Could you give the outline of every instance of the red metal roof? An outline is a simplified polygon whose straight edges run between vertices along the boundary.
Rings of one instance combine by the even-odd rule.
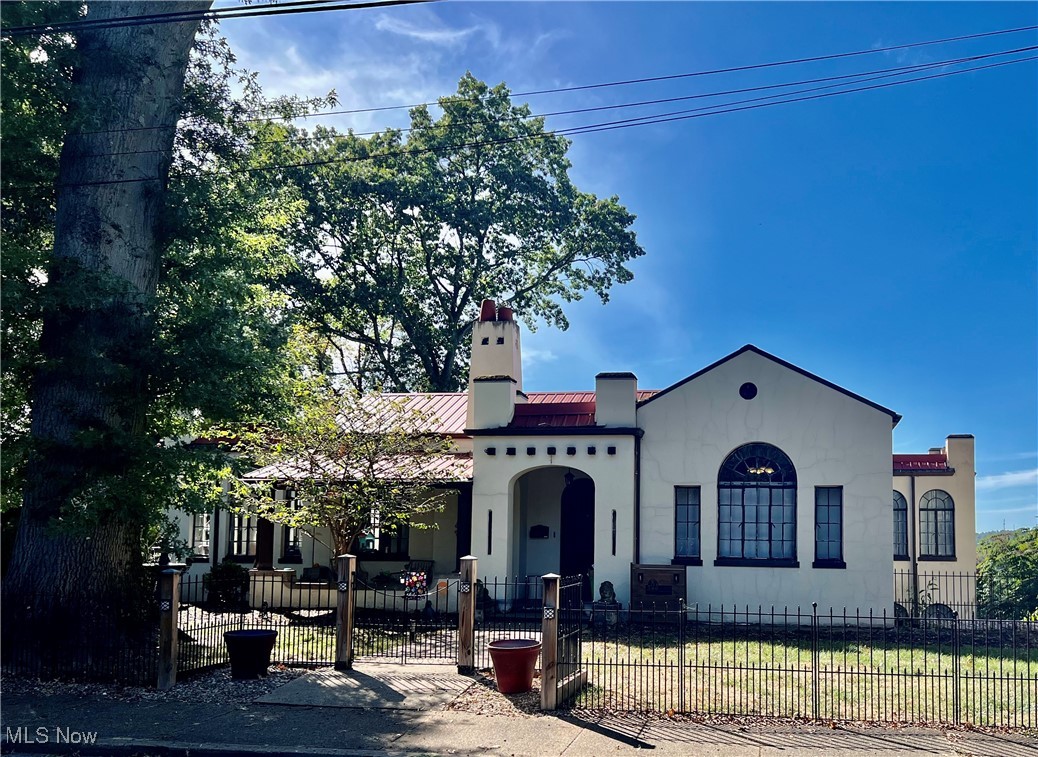
[[[901,472],[905,473],[918,472],[951,472],[947,460],[947,456],[942,453],[935,453],[913,454],[900,453],[893,455],[893,470],[895,474]]]
[[[566,427],[594,425],[595,391],[579,391],[575,392],[531,392],[526,395],[527,403],[516,403],[516,417],[511,426],[516,427],[555,426]],[[450,393],[387,393],[383,396],[400,401],[407,410],[430,419],[431,425],[427,431],[431,433],[460,436],[464,434],[467,410],[467,392],[454,392]],[[653,396],[657,390],[637,390],[636,400],[641,401]],[[551,411],[527,409],[532,405],[540,406],[551,405]]]
[[[595,425],[595,402],[566,402],[549,400],[516,405],[513,420],[508,426],[512,428],[551,427],[575,427]]]
[[[595,391],[578,391],[576,392],[530,392],[526,394],[529,403],[574,403],[589,402],[593,405],[595,401]],[[642,401],[655,395],[660,390],[636,390],[636,401]]]
[[[452,393],[386,393],[385,396],[401,402],[406,409],[430,420],[431,424],[428,433],[451,435],[463,435],[466,423],[467,405],[467,392],[454,392]]]

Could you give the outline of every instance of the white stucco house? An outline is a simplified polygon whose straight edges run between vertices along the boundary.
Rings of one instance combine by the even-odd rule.
[[[360,566],[368,575],[401,570],[407,562],[428,561],[437,577],[456,573],[460,557],[470,553],[479,559],[479,574],[490,577],[589,573],[586,600],[608,579],[624,606],[647,595],[637,584],[648,574],[673,579],[662,594],[701,606],[820,606],[889,614],[895,603],[894,570],[971,571],[975,568],[973,436],[950,435],[944,447],[918,455],[892,454],[892,436],[899,414],[749,344],[661,390],[640,389],[634,373],[598,373],[593,392],[523,392],[520,328],[508,309],[486,300],[473,327],[470,380],[466,392],[402,395],[403,401],[436,417],[428,431],[452,437],[459,467],[437,529],[378,535],[360,554]],[[332,556],[324,545],[287,528],[223,512],[194,517],[183,529],[199,556],[191,571],[201,571],[227,557],[274,571],[332,565]]]

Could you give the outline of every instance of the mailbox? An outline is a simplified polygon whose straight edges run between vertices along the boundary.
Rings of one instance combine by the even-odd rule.
[[[686,600],[686,568],[682,565],[665,565],[631,564],[631,611],[652,611],[679,610],[679,601]]]

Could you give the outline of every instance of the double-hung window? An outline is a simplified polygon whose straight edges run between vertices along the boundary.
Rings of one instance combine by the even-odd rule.
[[[192,527],[191,540],[192,556],[198,558],[208,558],[210,551],[211,513],[195,513],[192,517]]]
[[[301,532],[300,528],[290,525],[284,525],[282,529],[281,554],[279,562],[285,564],[302,564],[301,542],[300,538]],[[284,506],[287,511],[295,512],[298,502],[295,491],[291,489],[276,489],[274,495],[276,500],[285,502]]]
[[[242,560],[249,558],[254,559],[256,555],[257,517],[241,513],[234,513],[232,520],[230,534],[230,554],[232,558]]]
[[[701,565],[701,543],[700,534],[701,512],[700,486],[675,486],[675,532],[674,563],[680,564]]]
[[[843,487],[815,487],[815,560],[812,567],[818,568],[845,567],[842,545],[843,538]]]

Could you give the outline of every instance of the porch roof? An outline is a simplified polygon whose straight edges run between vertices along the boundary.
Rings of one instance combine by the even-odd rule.
[[[402,455],[385,460],[373,473],[375,478],[383,480],[410,480],[416,478],[429,479],[434,483],[463,483],[472,481],[473,462],[471,453],[448,453],[421,457]],[[338,481],[353,480],[368,475],[368,471],[350,470],[337,461],[309,459],[305,460],[292,460],[271,464],[252,471],[243,476],[244,480],[253,482],[295,480],[308,478]]]

